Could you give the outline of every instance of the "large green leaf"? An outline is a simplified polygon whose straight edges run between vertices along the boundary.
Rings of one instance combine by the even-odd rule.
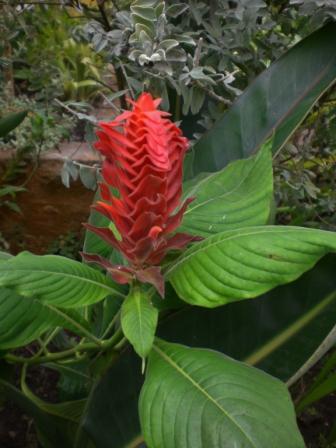
[[[36,339],[47,330],[58,326],[63,327],[80,335],[84,336],[89,328],[88,324],[78,313],[73,310],[64,310],[56,308],[33,297],[24,297],[11,290],[4,288],[0,288],[0,350],[19,347],[27,344]]]
[[[225,353],[240,360],[245,360],[286,381],[290,378],[319,346],[336,322],[336,298],[334,294],[336,286],[336,278],[334,274],[336,255],[332,254],[322,259],[315,268],[305,273],[295,282],[278,287],[253,300],[233,302],[214,309],[187,306],[171,315],[158,326],[158,336],[188,345],[208,347]]]
[[[320,361],[332,348],[336,346],[336,323],[335,325],[318,347],[314,352],[306,361],[294,375],[286,382],[289,387],[294,384]],[[323,307],[327,306],[331,303],[336,301],[336,290],[334,292],[328,295],[323,301],[320,306]],[[322,372],[324,371],[325,365],[323,366]],[[302,316],[305,317],[307,318],[307,316]],[[336,356],[335,357],[335,361],[336,361]],[[319,310],[316,311],[319,312]]]
[[[64,257],[51,255],[39,256],[24,252],[4,263],[0,263],[0,286],[15,290],[20,295],[27,297],[36,297],[44,303],[59,307],[70,308],[80,307],[98,302],[108,295],[119,297],[122,295],[117,286],[105,276],[96,270],[84,264]]]
[[[317,266],[292,283],[277,288],[254,300],[235,302],[213,309],[207,309],[188,305],[172,313],[160,322],[158,328],[159,336],[175,342],[197,347],[204,347],[226,353],[237,359],[248,360],[264,370],[284,380],[288,380],[316,349],[336,322],[336,300],[326,300],[336,288],[335,265],[336,255],[328,255],[319,262]],[[111,439],[115,448],[138,447],[137,441],[141,440],[137,411],[137,399],[143,379],[138,358],[129,351],[115,362],[98,385],[89,407],[85,426],[98,448],[105,448]],[[120,386],[116,391],[115,387],[116,383]],[[116,405],[119,413],[114,411]]]
[[[25,375],[22,375],[21,382],[21,388],[24,395],[32,402],[42,411],[48,414],[52,415],[77,423],[80,421],[86,403],[86,399],[77,400],[57,403],[50,403],[43,400],[32,392],[26,383],[25,379]],[[26,368],[23,372],[26,373]]]
[[[27,115],[28,111],[21,111],[16,113],[12,113],[0,119],[0,138],[4,137],[21,123]]]
[[[138,288],[134,288],[127,297],[121,308],[121,323],[122,329],[126,337],[131,343],[139,356],[145,358],[151,349],[154,339],[155,332],[158,320],[158,311],[150,302],[147,294],[139,289]]]
[[[97,336],[101,337],[111,330],[111,323],[119,311],[122,304],[124,298],[120,297],[109,297],[109,296],[99,303],[95,305],[94,310],[95,319],[94,322],[94,332]]]
[[[169,448],[220,448],[224,447],[277,448],[304,447],[304,443],[296,425],[295,414],[288,391],[283,383],[261,371],[216,352],[203,349],[193,349],[180,345],[160,341],[156,341],[150,354],[146,377],[140,396],[139,407],[141,425],[145,440],[150,448],[162,447]]]
[[[180,297],[188,303],[208,307],[215,307],[233,301],[255,297],[279,285],[293,281],[310,268],[324,255],[331,251],[336,251],[336,233],[313,229],[284,226],[260,226],[223,232],[209,238],[186,251],[167,272],[167,277],[171,282]]]
[[[43,364],[43,366],[59,373],[59,378],[57,383],[58,395],[61,401],[71,401],[86,398],[93,383],[93,378],[90,374],[89,370],[90,366],[85,359],[83,360],[78,359],[78,362],[64,363],[49,362]]]
[[[186,191],[185,196],[196,197],[184,214],[181,230],[190,233],[206,237],[210,235],[235,228],[266,224],[269,217],[273,191],[272,160],[270,151],[272,143],[270,140],[256,155],[250,158],[233,162],[222,171],[204,177],[198,182],[191,185]]]
[[[12,256],[11,254],[1,251],[0,252],[0,262],[3,261],[9,260]]]
[[[336,79],[336,23],[329,23],[300,42],[288,51],[267,69],[257,77],[230,109],[215,125],[212,129],[201,138],[194,148],[193,174],[216,171],[221,169],[232,160],[243,158],[256,151],[275,129],[273,152],[277,151],[291,135],[307,114],[318,99]]]
[[[141,359],[132,351],[127,349],[122,355],[105,374],[93,392],[88,403],[88,409],[83,424],[84,429],[90,436],[94,443],[96,448],[105,448],[110,446],[113,440],[113,448],[134,448],[139,445],[134,441],[141,439],[139,425],[137,404],[140,390],[144,377],[141,373]]]

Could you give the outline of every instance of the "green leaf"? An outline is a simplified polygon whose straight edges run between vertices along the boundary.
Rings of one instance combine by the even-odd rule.
[[[140,390],[144,377],[141,373],[141,360],[132,350],[126,350],[123,355],[116,359],[112,366],[104,375],[90,397],[87,410],[83,423],[83,428],[87,432],[94,443],[96,448],[105,448],[111,446],[111,440],[113,440],[113,448],[137,447],[138,445],[133,441],[138,440],[140,431],[137,404]]]
[[[73,310],[66,310],[58,309],[33,297],[26,297],[19,295],[13,291],[5,288],[0,288],[0,349],[5,350],[5,349],[14,348],[26,345],[36,339],[47,330],[57,327],[63,327],[84,337],[89,329],[88,323],[77,313]]]
[[[97,182],[96,172],[96,168],[83,165],[81,167],[80,165],[79,173],[80,179],[85,187],[94,191],[96,190]]]
[[[0,252],[0,262],[8,260],[13,257],[12,256],[12,255],[8,253],[1,251]]]
[[[146,379],[141,392],[139,404],[140,421],[145,440],[149,447],[184,448],[219,448],[223,447],[268,448],[295,448],[304,447],[304,443],[296,425],[295,415],[288,391],[283,383],[261,371],[216,352],[203,349],[193,349],[180,345],[157,341],[149,358]]]
[[[323,321],[323,314],[330,313],[335,315],[336,295],[334,291],[322,300],[318,301],[316,305],[310,308],[304,313],[303,313],[287,327],[267,341],[256,350],[245,358],[244,361],[252,365],[255,365],[261,362],[270,355],[272,355],[278,348],[283,346],[289,341],[297,336],[304,330],[316,321]],[[299,370],[295,375],[288,380],[286,384],[289,386],[295,382],[295,378],[306,364],[306,362]],[[319,346],[311,357],[319,356],[318,354],[321,349]],[[329,323],[329,319],[326,324],[322,325],[326,331]],[[317,341],[318,337],[315,339],[315,333],[311,339]],[[322,347],[325,341],[325,340],[321,342]],[[297,359],[299,356],[295,355]]]
[[[0,138],[3,138],[18,126],[19,126],[26,116],[28,112],[29,111],[21,111],[16,113],[12,113],[0,119]]]
[[[287,384],[289,387],[296,382],[319,362],[323,356],[324,357],[336,344],[336,324],[312,355],[306,361],[294,375],[288,380]],[[336,291],[335,291],[325,298],[325,300],[321,303],[324,305],[325,303],[329,304],[336,300]],[[320,371],[319,376],[323,373],[325,365]]]
[[[150,302],[146,293],[140,290],[140,288],[134,288],[129,295],[128,295],[121,308],[121,323],[122,329],[126,337],[131,343],[139,356],[145,358],[151,349],[153,342],[158,320],[158,311]]]
[[[336,286],[334,271],[336,255],[332,254],[322,259],[315,268],[307,272],[294,282],[274,289],[254,300],[235,302],[213,309],[187,306],[182,310],[170,315],[168,320],[161,320],[157,333],[160,337],[192,346],[202,346],[227,353],[228,355],[252,364],[286,381],[294,374],[318,347],[334,326],[336,319],[336,297],[334,293]]]
[[[60,400],[65,401],[82,399],[88,396],[89,391],[92,386],[93,378],[88,374],[89,366],[86,360],[69,364],[53,363],[55,362],[44,363],[43,366],[59,373],[59,378],[57,385]]]
[[[86,229],[83,251],[86,253],[94,253],[108,259],[111,255],[114,249],[110,246],[94,233]],[[92,225],[99,227],[109,227],[110,221],[106,217],[92,209],[88,222]],[[98,188],[94,199],[94,203],[101,199],[100,194]]]
[[[276,288],[255,300],[235,302],[214,309],[210,309],[187,305],[182,309],[169,313],[160,319],[157,332],[161,338],[196,347],[204,347],[226,353],[230,356],[240,360],[250,359],[265,371],[286,382],[316,349],[336,322],[336,300],[330,301],[325,300],[336,288],[335,266],[336,255],[329,255],[321,260],[315,268],[307,272],[295,282]],[[116,360],[97,386],[88,410],[85,426],[97,448],[106,448],[112,439],[114,448],[134,447],[139,446],[133,441],[141,441],[141,433],[137,415],[137,401],[143,379],[139,358],[129,350]],[[116,406],[119,413],[113,412]]]
[[[21,192],[26,191],[26,189],[22,187],[15,186],[9,185],[5,185],[0,187],[0,197],[2,197],[8,195],[14,198],[16,194],[17,193]]]
[[[243,158],[255,152],[266,139],[275,131],[273,146],[273,152],[277,151],[289,138],[322,94],[329,88],[336,78],[336,23],[329,23],[303,40],[293,47],[256,78],[235,103],[216,123],[214,127],[201,138],[194,148],[193,176],[203,171],[210,172],[220,170],[232,160]]]
[[[119,311],[121,307],[123,300],[122,298],[114,298],[108,297],[98,304],[95,305],[95,334],[100,337],[104,337],[105,332],[109,329],[111,323]]]
[[[301,399],[296,408],[297,413],[301,413],[306,407],[318,401],[324,397],[336,391],[336,373],[333,373],[321,383],[310,391]]]
[[[108,295],[119,297],[122,295],[112,281],[96,270],[82,263],[64,257],[51,255],[39,256],[34,255],[27,252],[24,252],[4,263],[0,263],[0,286],[15,290],[20,295],[27,297],[36,297],[42,302],[53,306],[67,308],[74,308],[92,304],[98,302]]]
[[[270,151],[272,143],[270,140],[256,155],[250,158],[233,162],[221,171],[204,177],[196,184],[192,181],[186,191],[185,196],[197,198],[190,205],[184,215],[181,230],[185,232],[206,237],[210,235],[235,228],[266,224],[269,217],[273,191],[272,160]]]
[[[228,231],[215,235],[195,245],[184,253],[167,272],[167,277],[171,282],[180,297],[188,303],[208,307],[214,307],[234,301],[256,297],[270,290],[276,286],[293,281],[310,268],[324,255],[331,251],[336,250],[336,233],[313,229],[284,226],[261,226]]]
[[[40,410],[52,415],[68,420],[78,423],[80,420],[86,403],[86,399],[77,400],[65,402],[57,403],[49,403],[43,400],[37,396],[30,390],[25,381],[25,375],[22,375],[21,382],[21,387],[22,391],[26,397],[34,403]]]

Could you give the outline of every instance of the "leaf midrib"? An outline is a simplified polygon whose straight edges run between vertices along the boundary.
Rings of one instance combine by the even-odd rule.
[[[99,341],[89,331],[88,329],[84,327],[81,323],[75,320],[65,312],[59,308],[55,307],[48,303],[44,302],[33,296],[29,296],[19,295],[24,300],[30,300],[34,304],[39,306],[42,313],[44,312],[51,311],[52,314],[61,318],[66,323],[70,324],[70,329],[75,329],[75,328],[81,332],[81,334],[85,335],[90,338],[92,338],[96,341]],[[10,334],[10,330],[0,336],[0,340],[5,338]]]
[[[223,413],[239,430],[243,435],[250,443],[252,447],[257,448],[257,447],[244,430],[230,415],[208,392],[204,389],[182,368],[167,355],[155,344],[153,344],[153,349],[172,367],[179,373],[195,387],[202,394]]]
[[[27,272],[31,274],[40,274],[38,273],[45,274],[59,276],[72,278],[83,282],[90,283],[96,286],[98,286],[121,297],[124,297],[124,295],[118,291],[106,284],[86,278],[72,274],[62,272],[42,270],[35,270],[19,268],[15,267],[14,271],[13,269],[5,270],[1,270],[0,272],[5,272],[9,273],[16,272]],[[1,282],[1,275],[0,277],[0,286],[2,283],[5,288],[7,286]]]
[[[167,276],[171,274],[178,266],[182,264],[191,257],[201,252],[205,249],[208,249],[219,244],[221,244],[226,241],[232,240],[243,237],[255,235],[259,235],[264,233],[267,234],[278,233],[276,234],[295,232],[299,231],[301,232],[314,233],[321,232],[320,230],[300,227],[290,228],[278,228],[281,226],[264,226],[260,230],[250,231],[252,232],[238,233],[238,232],[245,229],[237,229],[235,234],[227,237],[207,244],[199,243],[191,249],[190,253],[185,256],[184,255],[173,265],[169,267],[165,274]],[[336,232],[323,231],[324,234],[331,234],[335,233],[335,243],[336,241]],[[210,238],[215,238],[219,235],[215,235]],[[233,231],[226,231],[222,233],[228,233]],[[201,248],[197,248],[198,245],[201,245]]]
[[[230,190],[224,193],[214,197],[208,199],[200,203],[196,203],[194,207],[190,207],[185,211],[184,216],[188,215],[191,211],[195,211],[197,208],[202,207],[210,202],[221,199],[235,192],[245,183],[251,172],[260,158],[257,157],[243,179],[236,185]],[[199,187],[207,181],[214,177],[219,176],[223,172],[216,172],[211,174],[207,177],[201,180],[197,186],[196,192],[198,191]],[[192,189],[188,194],[188,196],[193,193],[196,189]],[[226,166],[222,171],[229,167],[231,165]],[[230,164],[235,163],[236,162],[235,161]]]
[[[141,347],[142,351],[144,350],[144,346],[145,346],[143,338],[143,332],[142,330],[143,326],[142,321],[141,302],[141,295],[139,294],[138,293],[135,299],[136,303],[136,307],[138,314],[139,333]]]

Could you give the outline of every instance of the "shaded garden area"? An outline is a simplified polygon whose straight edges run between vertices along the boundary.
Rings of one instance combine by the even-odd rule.
[[[336,3],[331,0],[233,0],[186,1],[160,0],[71,0],[39,1],[0,1],[0,448],[137,448],[302,447],[331,448],[336,446],[336,282],[335,278],[336,224]]]

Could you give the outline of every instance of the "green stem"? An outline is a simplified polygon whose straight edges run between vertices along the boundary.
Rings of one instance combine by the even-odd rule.
[[[96,2],[98,3],[98,7],[101,15],[104,27],[107,32],[111,31],[111,27],[105,10],[104,5],[101,1]]]
[[[52,310],[70,323],[75,327],[80,330],[81,333],[90,340],[96,344],[96,346],[100,346],[101,344],[101,340],[100,340],[95,336],[89,332],[86,328],[81,325],[75,320],[70,317],[70,316],[63,312],[58,308],[48,305],[48,307],[52,309]]]
[[[124,78],[123,73],[121,66],[118,67],[114,66],[115,74],[118,88],[118,92],[119,91],[125,90]],[[125,96],[121,96],[123,97],[120,97],[120,102],[121,108],[125,110],[127,109],[127,105],[126,101]]]
[[[98,346],[94,343],[86,342],[88,343],[81,343],[74,347],[70,349],[60,352],[54,353],[50,353],[44,356],[34,356],[30,358],[27,358],[11,354],[7,354],[4,358],[8,361],[13,363],[34,364],[40,364],[55,361],[63,360],[78,354],[81,352],[104,351],[114,346],[119,347],[122,341],[122,337],[123,333],[120,327],[113,335],[110,339],[104,341],[100,341],[100,346]],[[118,351],[118,348],[115,350]]]
[[[120,67],[121,72],[126,82],[127,86],[129,90],[129,92],[133,100],[135,100],[135,94],[133,89],[129,81],[129,79],[125,68],[121,60],[119,58],[118,60]]]
[[[175,100],[175,114],[174,119],[175,121],[179,121],[181,117],[181,96],[177,94],[176,93]]]
[[[289,212],[295,210],[295,207],[287,206],[280,206],[282,207],[277,207],[276,211],[278,212],[276,213],[282,213]]]
[[[125,338],[127,337],[123,337],[115,346],[115,348],[118,352],[119,351],[128,343],[128,340]]]
[[[113,328],[120,316],[120,309],[113,318],[103,334],[102,339],[104,339],[108,336],[110,332]]]

